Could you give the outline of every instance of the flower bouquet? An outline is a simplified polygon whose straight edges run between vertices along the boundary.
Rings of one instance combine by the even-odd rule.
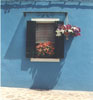
[[[70,35],[73,36],[80,36],[80,28],[75,26],[72,26],[68,24],[69,25],[63,25],[59,24],[57,29],[56,32],[57,33],[56,36],[59,37],[60,37],[63,33],[65,37],[66,35],[66,40],[68,40],[68,38]]]
[[[48,41],[49,42],[40,43],[36,45],[36,53],[37,57],[50,57],[54,55],[55,54],[54,51],[55,47],[54,49],[54,44],[52,42]]]

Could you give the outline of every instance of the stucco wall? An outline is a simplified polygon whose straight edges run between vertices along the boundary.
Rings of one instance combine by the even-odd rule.
[[[48,3],[50,2],[37,2],[33,3],[23,3],[19,4],[19,3],[14,4],[12,3],[8,5],[9,4],[2,3],[1,18],[2,16],[1,23],[2,25],[1,30],[2,34],[1,37],[2,49],[2,60],[1,58],[2,68],[1,72],[2,76],[2,86],[16,87],[29,88],[50,89],[54,89],[75,90],[84,90],[93,91],[93,31],[93,6],[92,2],[91,4],[86,3],[79,5],[76,3],[66,3],[66,4],[58,2],[51,2],[51,4]],[[26,11],[24,12],[33,11],[55,11],[68,12],[68,14],[69,24],[76,25],[80,27],[81,29],[81,35],[80,37],[76,37],[67,41],[65,39],[65,58],[60,61],[62,62],[58,63],[31,63],[29,59],[25,58],[25,49],[26,21],[30,18],[31,14],[24,17],[23,12]],[[35,15],[33,16],[36,17],[44,17],[39,14]],[[59,15],[55,14],[54,16],[61,18],[61,15]]]

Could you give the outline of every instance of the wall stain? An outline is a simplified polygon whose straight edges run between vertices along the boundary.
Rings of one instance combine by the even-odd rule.
[[[38,3],[34,2],[30,4],[23,4],[19,2],[18,4],[13,4],[15,3],[10,4],[6,2],[7,3],[3,4],[5,3],[1,4],[1,9],[4,9],[5,11],[5,13],[11,11],[9,10],[14,9],[27,8],[39,8],[37,9],[42,8],[50,8],[54,7],[63,8],[70,8],[83,9],[93,9],[93,6],[85,5],[80,5],[80,4],[79,2],[76,6],[75,4],[69,5],[70,4],[67,5],[66,3],[62,4],[53,4],[50,2],[46,5],[42,5],[42,3],[37,5],[37,4]]]

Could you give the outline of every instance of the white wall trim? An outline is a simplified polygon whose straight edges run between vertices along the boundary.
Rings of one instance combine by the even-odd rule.
[[[60,21],[60,19],[58,18],[32,18],[31,21],[36,21],[38,23],[52,23],[56,21]]]
[[[31,58],[30,61],[33,62],[60,62],[60,59],[55,58],[57,59],[53,58]]]

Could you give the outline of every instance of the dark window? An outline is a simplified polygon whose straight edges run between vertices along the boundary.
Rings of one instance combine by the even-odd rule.
[[[29,58],[35,58],[36,56],[36,46],[38,43],[50,41],[54,43],[55,51],[54,50],[55,54],[54,55],[49,57],[50,58],[64,58],[64,35],[63,35],[60,37],[56,37],[56,31],[55,33],[58,24],[60,23],[62,24],[63,22],[48,23],[37,23],[34,21],[27,21],[27,28],[26,43],[26,57]],[[46,58],[46,56],[43,56],[43,58]]]

